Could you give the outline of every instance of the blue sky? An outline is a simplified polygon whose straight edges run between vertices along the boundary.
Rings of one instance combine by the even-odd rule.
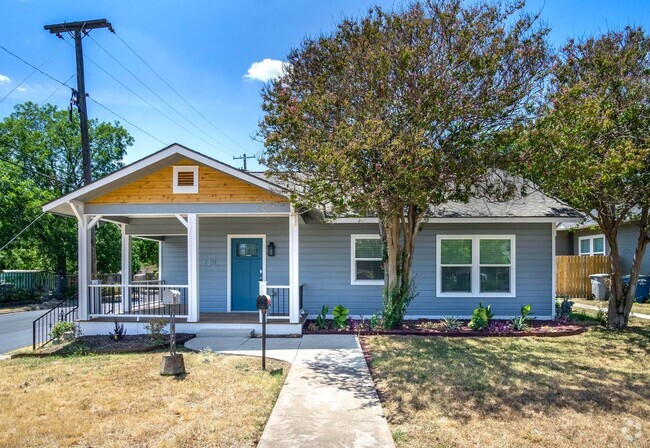
[[[92,31],[92,39],[84,39],[84,53],[134,91],[185,128],[165,118],[91,63],[86,61],[86,87],[92,97],[152,135],[154,139],[127,123],[121,122],[136,139],[125,160],[131,162],[159,149],[166,143],[177,142],[229,163],[237,164],[231,157],[244,153],[257,155],[264,147],[251,139],[261,117],[260,92],[263,82],[246,76],[252,64],[266,60],[282,61],[291,47],[297,45],[304,37],[330,31],[341,18],[363,14],[373,3],[389,8],[402,6],[403,1],[297,0],[144,1],[0,0],[3,25],[0,29],[0,44],[36,65],[52,56],[42,69],[58,79],[66,80],[75,72],[74,49],[42,29],[45,24],[100,18],[109,18],[119,36],[156,69],[184,98],[210,120],[208,124],[139,61],[116,36],[104,29]],[[527,8],[542,11],[542,19],[552,27],[551,40],[558,47],[569,37],[577,37],[637,24],[650,29],[650,0],[529,0]],[[15,104],[29,100],[39,103],[54,93],[59,85],[37,72],[0,104],[0,118],[9,115]],[[0,99],[21,82],[32,70],[0,49]],[[197,126],[190,125],[122,68],[101,47],[107,50],[156,93]],[[62,108],[67,108],[70,95],[68,89],[60,88],[48,101]],[[88,106],[90,117],[113,121],[117,117],[91,102]],[[259,77],[268,74],[274,62],[254,66],[253,75]]]

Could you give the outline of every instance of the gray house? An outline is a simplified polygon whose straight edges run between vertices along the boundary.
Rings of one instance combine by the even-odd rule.
[[[79,225],[79,321],[84,334],[105,333],[117,316],[135,335],[146,319],[166,313],[160,299],[167,288],[181,291],[180,332],[212,328],[259,330],[260,320],[254,300],[260,292],[272,297],[270,333],[300,333],[305,317],[318,313],[323,305],[349,307],[352,316],[367,316],[381,310],[383,275],[377,219],[360,217],[325,220],[315,210],[299,214],[288,201],[288,191],[263,175],[244,172],[184,147],[175,144],[45,205],[44,211],[76,218]],[[491,304],[497,318],[508,318],[518,313],[522,305],[530,303],[538,319],[551,319],[554,314],[556,228],[559,222],[580,221],[580,214],[555,200],[536,192],[503,204],[475,200],[467,204],[452,203],[432,210],[418,237],[413,269],[419,294],[408,309],[408,318],[455,316],[467,318],[480,301]],[[89,231],[101,221],[113,223],[122,230],[122,285],[103,285],[90,278]],[[130,280],[130,248],[133,237],[159,241],[160,253],[159,280],[143,284]]]

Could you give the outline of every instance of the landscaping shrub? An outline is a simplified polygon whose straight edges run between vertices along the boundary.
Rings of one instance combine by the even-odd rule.
[[[76,326],[74,322],[60,321],[55,324],[52,328],[50,333],[53,339],[57,340],[61,338],[64,333],[71,332],[76,332]]]
[[[375,329],[381,326],[381,317],[379,316],[375,313],[374,312],[370,318],[370,323],[369,321],[370,328],[374,330]]]
[[[329,310],[329,306],[324,305],[321,310],[316,319],[316,326],[320,329],[327,329],[327,326],[326,317]]]
[[[382,314],[382,326],[386,329],[393,329],[399,327],[402,323],[409,304],[414,300],[417,295],[414,288],[412,279],[407,284],[397,285],[391,288],[384,288],[384,304]]]
[[[511,319],[511,323],[513,328],[518,331],[522,331],[528,328],[528,324],[527,321],[529,320],[528,316],[532,313],[531,308],[531,304],[525,305],[521,308],[520,316],[517,316]]]
[[[116,318],[114,322],[114,331],[109,333],[110,338],[114,341],[118,341],[122,340],[125,336],[127,332],[126,331],[123,323],[119,323]]]
[[[479,302],[479,307],[474,310],[473,315],[469,323],[469,328],[480,331],[486,329],[494,315],[491,311],[491,304],[484,308],[483,302]]]
[[[347,323],[348,317],[350,310],[346,308],[341,305],[336,305],[333,310],[332,315],[333,315],[334,323],[337,329],[341,329],[345,328]]]
[[[43,293],[35,289],[5,289],[0,291],[0,304],[5,303],[22,303],[33,302],[38,301],[43,299]]]
[[[568,296],[564,296],[556,299],[556,317],[560,320],[564,320],[568,319],[572,311],[572,307],[574,302],[569,300]]]
[[[457,317],[455,316],[444,316],[442,320],[443,327],[445,331],[455,331],[459,329],[460,329],[461,325]]]
[[[156,318],[150,320],[144,327],[147,332],[152,340],[161,340],[165,338],[166,333],[165,328],[167,324],[167,319],[163,318]]]

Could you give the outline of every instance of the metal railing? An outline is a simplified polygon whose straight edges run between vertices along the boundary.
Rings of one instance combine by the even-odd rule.
[[[70,322],[74,322],[78,317],[78,304],[77,295],[62,301],[42,315],[33,321],[33,350],[42,347],[53,339],[51,332],[53,326],[59,322],[65,321]]]
[[[271,305],[268,311],[268,317],[288,317],[290,312],[290,286],[275,286],[267,285],[266,289],[267,293],[271,299]]]
[[[112,316],[116,315],[129,316],[164,316],[168,315],[168,309],[162,304],[162,295],[165,290],[172,289],[180,291],[181,302],[177,309],[177,316],[185,318],[188,314],[188,285],[160,285],[156,284],[136,285],[89,285],[89,314],[93,317]]]

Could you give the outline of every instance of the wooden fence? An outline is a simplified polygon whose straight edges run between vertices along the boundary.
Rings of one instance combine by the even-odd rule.
[[[556,288],[558,296],[568,296],[571,298],[585,298],[591,296],[591,289],[590,274],[611,273],[610,256],[597,256],[556,256]]]

